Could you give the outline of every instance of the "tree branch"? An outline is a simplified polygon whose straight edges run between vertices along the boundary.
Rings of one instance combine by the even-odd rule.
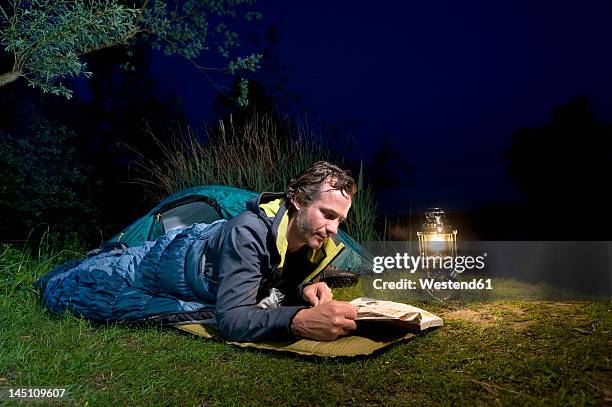
[[[202,67],[199,65],[192,59],[187,58],[188,61],[192,63],[217,90],[224,95],[224,96],[229,97],[227,93],[223,88],[228,89],[230,88],[224,86],[223,87],[215,83],[210,77],[206,71],[207,69],[210,70],[214,70],[211,68],[206,68]]]
[[[103,49],[112,47],[123,44],[128,40],[140,33],[147,32],[147,30],[136,28],[131,30],[123,37],[116,40],[112,42],[100,44],[100,45],[84,50],[77,55],[84,55]]]
[[[96,17],[103,16],[106,12],[107,14],[109,9],[106,8],[96,11],[87,21],[81,22],[74,26],[69,26],[53,33],[48,37],[43,37],[43,41],[32,43],[19,52],[24,60],[28,59],[30,55],[36,53],[39,49],[44,47],[51,43],[59,43],[72,36],[80,30],[88,26],[92,26]],[[139,32],[139,28],[136,24],[131,30],[126,33],[124,37],[106,46],[102,45],[94,48],[90,51],[85,50],[85,51],[78,54],[81,55],[97,50],[111,46],[118,45],[121,41],[125,41]],[[135,23],[140,17],[140,12],[134,22]]]
[[[13,82],[17,80],[22,74],[20,71],[12,71],[1,74],[0,75],[0,87],[4,86]]]

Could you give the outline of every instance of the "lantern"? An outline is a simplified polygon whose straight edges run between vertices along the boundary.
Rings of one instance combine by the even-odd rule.
[[[445,212],[440,208],[429,208],[425,214],[425,221],[422,225],[422,228],[417,233],[419,241],[419,247],[420,255],[425,259],[432,256],[445,258],[450,257],[455,258],[457,251],[457,230],[452,228],[445,218]]]

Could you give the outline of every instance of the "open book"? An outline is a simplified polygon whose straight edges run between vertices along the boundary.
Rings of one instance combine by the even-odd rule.
[[[443,322],[441,318],[427,311],[406,304],[363,297],[360,297],[349,302],[356,307],[358,311],[356,321],[379,321],[388,322],[397,325],[418,330],[424,330],[433,327],[442,326]]]

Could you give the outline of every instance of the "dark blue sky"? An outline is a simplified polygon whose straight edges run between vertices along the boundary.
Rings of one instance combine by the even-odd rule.
[[[384,211],[405,212],[410,204],[415,211],[438,204],[451,210],[466,210],[493,202],[513,202],[521,198],[506,172],[503,152],[509,147],[512,133],[521,127],[547,124],[553,106],[567,103],[579,93],[589,96],[598,120],[612,119],[612,23],[612,1],[561,2],[557,1],[461,2],[370,2],[324,1],[290,2],[257,1],[256,6],[265,16],[260,23],[240,29],[246,35],[253,28],[261,34],[271,23],[279,27],[276,54],[280,62],[287,65],[289,78],[286,89],[300,95],[311,121],[320,122],[324,134],[326,126],[338,126],[355,140],[355,147],[346,153],[350,158],[369,160],[384,133],[389,134],[396,149],[414,170],[412,178],[391,191],[393,198],[381,202]],[[200,123],[211,118],[210,107],[216,91],[188,62],[160,58],[154,69],[164,87],[182,97],[191,125],[201,128]],[[250,41],[243,35],[245,45]]]

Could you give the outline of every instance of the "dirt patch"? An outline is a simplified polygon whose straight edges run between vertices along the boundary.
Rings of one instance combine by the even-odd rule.
[[[444,315],[445,318],[451,320],[461,320],[465,321],[484,325],[488,325],[492,324],[499,319],[489,314],[487,310],[480,310],[462,309],[460,310],[453,311]]]
[[[92,378],[91,382],[95,388],[100,389],[106,389],[107,385],[107,383],[110,377],[106,376],[102,373],[96,375]]]
[[[505,305],[499,309],[509,314],[510,314],[516,318],[519,318],[524,316],[525,314],[525,310],[520,307],[514,304],[503,304]]]
[[[498,318],[503,319],[516,318],[520,318],[524,316],[526,312],[521,306],[514,303],[502,302],[497,302],[493,303],[484,304],[479,308]]]
[[[606,405],[612,405],[612,373],[608,372],[595,372],[590,375],[588,383],[601,397]]]
[[[18,378],[18,375],[17,374],[10,371],[1,376],[0,377],[0,385],[7,385],[14,381]]]
[[[578,308],[580,304],[571,303],[555,302],[549,302],[545,305],[551,308],[556,309],[570,310]]]
[[[492,303],[490,304],[483,304],[476,308],[455,310],[444,314],[442,318],[452,320],[460,320],[481,325],[490,325],[504,321],[508,321],[513,329],[518,330],[525,330],[537,321],[529,320],[525,320],[530,315],[521,306],[510,303]]]
[[[502,303],[500,304],[493,304],[489,306],[489,311],[496,315],[499,318],[509,322],[512,328],[517,331],[521,331],[527,329],[531,326],[536,324],[535,320],[529,318],[529,313],[524,310],[521,306],[511,303]]]
[[[557,316],[570,314],[574,315],[578,315],[583,314],[582,306],[580,304],[576,304],[559,302],[541,302],[537,304],[538,308],[547,310],[550,316]]]
[[[131,349],[139,349],[140,347],[140,343],[137,339],[132,336],[128,336],[123,340],[123,344],[126,348]]]
[[[536,323],[536,321],[529,320],[531,321],[522,321],[512,322],[511,325],[512,328],[518,331],[521,331],[527,329]]]

